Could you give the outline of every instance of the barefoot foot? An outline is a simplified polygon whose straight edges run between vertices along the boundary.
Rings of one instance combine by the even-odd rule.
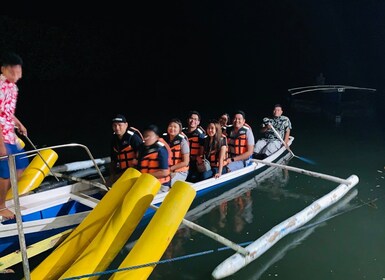
[[[15,218],[15,214],[7,208],[3,208],[1,209],[0,210],[0,218],[1,216],[3,220],[15,219],[13,218]]]

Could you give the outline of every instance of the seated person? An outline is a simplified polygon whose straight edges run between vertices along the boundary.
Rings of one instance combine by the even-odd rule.
[[[162,185],[160,190],[165,192],[169,190],[171,181],[169,165],[169,147],[166,147],[166,144],[161,141],[159,137],[159,128],[155,125],[149,125],[143,132],[144,143],[139,147],[137,159],[138,161],[137,169],[143,173],[149,173],[158,179]]]
[[[112,127],[113,133],[111,141],[111,148],[110,155],[111,159],[110,168],[110,175],[107,181],[107,185],[110,186],[115,182],[128,167],[136,167],[137,163],[137,159],[136,159],[138,148],[142,143],[143,139],[141,134],[138,130],[134,128],[129,126],[125,116],[118,114],[112,120]]]
[[[222,128],[222,132],[225,136],[226,133],[226,129],[227,130],[230,125],[231,127],[230,123],[229,125],[230,117],[228,113],[223,113],[219,118],[219,120],[218,118],[220,124]]]
[[[246,124],[245,113],[242,111],[237,111],[234,115],[233,121],[233,125],[227,129],[228,156],[228,158],[224,161],[227,166],[228,172],[237,170],[242,168],[248,165],[250,161],[250,157],[252,156],[255,142],[254,137],[252,130],[250,126]]]
[[[275,152],[282,147],[282,142],[276,134],[277,132],[281,138],[284,142],[286,147],[288,148],[288,144],[290,133],[292,126],[289,118],[282,115],[283,111],[281,104],[275,104],[273,111],[273,118],[269,118],[265,117],[261,126],[261,133],[263,133],[263,137],[258,140],[255,145],[254,149],[253,158],[259,159],[263,159],[269,156]],[[272,128],[274,128],[276,132]]]
[[[188,127],[183,128],[183,132],[187,137],[189,142],[190,148],[190,156],[189,169],[188,176],[186,180],[190,182],[195,182],[199,181],[200,175],[197,169],[196,161],[197,155],[198,157],[200,152],[203,141],[206,136],[205,132],[200,126],[201,116],[199,112],[195,111],[190,111],[187,119],[188,123]]]
[[[178,119],[175,118],[170,120],[167,129],[167,133],[163,133],[163,138],[170,147],[171,151],[171,161],[169,164],[171,175],[171,186],[178,180],[185,181],[188,175],[190,155],[190,150],[189,143],[187,138],[182,132],[182,122]]]
[[[201,153],[205,158],[209,160],[211,166],[211,170],[201,173],[201,179],[203,180],[212,177],[219,178],[223,174],[227,173],[227,168],[225,168],[224,164],[227,157],[227,141],[226,137],[222,133],[222,128],[218,121],[214,120],[210,120],[207,126],[206,131],[207,137],[205,138]],[[197,162],[202,164],[202,158],[197,156]]]

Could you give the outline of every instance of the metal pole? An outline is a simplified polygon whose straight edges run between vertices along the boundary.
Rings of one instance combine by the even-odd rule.
[[[10,179],[14,202],[16,220],[17,224],[19,238],[19,242],[21,251],[23,264],[23,268],[25,280],[30,280],[30,271],[25,239],[21,214],[19,198],[17,181],[17,177],[15,159],[15,155],[9,155],[8,163],[10,172]]]

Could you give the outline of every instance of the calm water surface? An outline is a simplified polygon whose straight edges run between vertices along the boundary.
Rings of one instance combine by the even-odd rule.
[[[385,163],[384,128],[380,120],[373,119],[369,121],[353,119],[344,119],[338,127],[332,122],[315,116],[298,114],[291,117],[294,127],[292,134],[295,138],[292,149],[295,154],[315,161],[317,165],[311,165],[297,158],[285,158],[284,162],[289,165],[346,179],[353,174],[359,177],[359,183],[337,203],[323,211],[303,227],[283,238],[264,254],[244,268],[226,279],[376,279],[383,279],[385,275],[385,200]],[[257,239],[276,225],[303,209],[319,198],[333,190],[338,184],[333,182],[277,168],[273,168],[243,182],[234,184],[232,190],[220,193],[217,197],[190,209],[187,218],[239,244],[245,246]],[[219,264],[234,253],[231,249],[191,229],[181,226],[162,259],[166,261],[156,266],[149,279],[211,279],[211,273]],[[118,264],[129,250],[128,246],[119,255],[114,262]],[[20,279],[23,274],[21,267],[15,267],[15,279]],[[38,264],[43,256],[31,259],[31,269]],[[103,275],[102,279],[109,279]]]

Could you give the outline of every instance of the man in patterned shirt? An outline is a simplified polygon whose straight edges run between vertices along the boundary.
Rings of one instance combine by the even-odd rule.
[[[284,141],[287,148],[288,148],[288,144],[290,133],[292,126],[289,118],[282,115],[283,111],[281,104],[275,104],[273,112],[273,118],[269,118],[265,117],[263,120],[262,126],[260,131],[265,135],[255,143],[254,150],[253,158],[259,159],[263,159],[269,156],[278,150],[282,146],[282,142],[277,136],[272,127],[274,127]]]
[[[27,130],[14,114],[15,112],[18,93],[18,89],[16,83],[22,76],[22,65],[23,63],[21,57],[14,53],[10,52],[3,55],[1,61],[0,90],[0,157],[21,152],[23,149],[19,148],[16,144],[17,137],[15,133],[15,128],[16,126],[20,134],[27,135]],[[8,163],[8,158],[0,159],[0,219],[11,219],[15,217],[14,213],[7,208],[5,204],[6,195],[10,187],[10,175]],[[24,156],[17,156],[15,160],[18,178],[27,166],[29,162]]]

